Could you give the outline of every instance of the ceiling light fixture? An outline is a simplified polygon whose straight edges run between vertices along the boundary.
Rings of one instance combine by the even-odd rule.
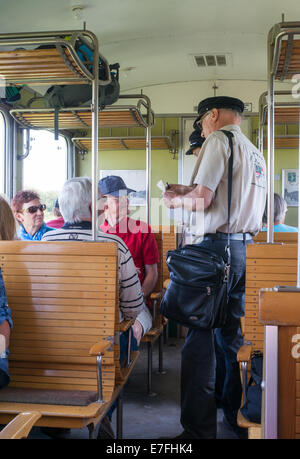
[[[84,6],[82,5],[75,5],[71,7],[72,14],[74,19],[79,20],[81,20],[83,17],[83,12]]]

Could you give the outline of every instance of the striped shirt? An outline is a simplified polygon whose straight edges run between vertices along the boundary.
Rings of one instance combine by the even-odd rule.
[[[120,321],[123,319],[127,320],[137,318],[141,323],[145,333],[151,328],[152,324],[151,316],[145,305],[140,282],[138,276],[132,257],[128,248],[124,242],[117,236],[105,233],[99,230],[97,240],[100,242],[115,242],[118,246],[118,261],[119,283],[119,293]],[[42,241],[91,241],[92,232],[91,229],[91,222],[83,221],[75,224],[66,223],[62,228],[45,233],[42,238]]]

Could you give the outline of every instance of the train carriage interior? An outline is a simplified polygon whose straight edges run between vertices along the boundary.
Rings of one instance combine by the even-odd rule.
[[[189,185],[197,160],[193,154],[186,154],[197,117],[205,125],[198,103],[208,98],[228,97],[244,101],[241,131],[265,161],[266,171],[257,166],[256,177],[265,174],[267,199],[264,219],[246,250],[243,307],[239,328],[244,343],[237,352],[235,363],[240,382],[241,402],[234,427],[226,418],[221,402],[216,399],[216,439],[300,439],[300,300],[299,201],[300,129],[300,9],[296,0],[211,1],[197,0],[114,0],[107,2],[100,0],[11,0],[0,4],[0,195],[14,210],[16,229],[24,233],[25,215],[44,212],[44,222],[50,221],[66,181],[76,177],[89,178],[91,183],[90,238],[77,243],[51,239],[51,230],[44,241],[18,236],[22,241],[0,236],[2,310],[10,307],[13,326],[10,331],[9,355],[5,353],[5,339],[1,333],[2,313],[0,309],[0,383],[1,379],[1,359],[9,362],[10,383],[0,391],[0,438],[48,439],[52,438],[138,440],[176,439],[182,430],[181,415],[181,372],[182,350],[188,334],[188,327],[162,315],[160,304],[170,287],[170,275],[167,262],[168,254],[182,245],[187,212],[164,205],[163,194],[173,184]],[[147,301],[151,315],[151,322],[137,349],[130,349],[134,317],[119,321],[122,298],[118,287],[120,280],[120,255],[116,243],[96,243],[99,226],[98,182],[109,176],[119,176],[133,192],[128,199],[128,217],[151,226],[159,258],[155,280]],[[264,360],[259,385],[258,418],[248,417],[245,408],[253,379],[254,365],[258,356]],[[34,190],[40,202],[18,211],[12,200],[22,190]],[[284,219],[276,230],[274,193],[285,200]],[[122,360],[122,338],[128,336],[128,356]],[[220,390],[217,379],[221,377],[216,370],[215,391]]]

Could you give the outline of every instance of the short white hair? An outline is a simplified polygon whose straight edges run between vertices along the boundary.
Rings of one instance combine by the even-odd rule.
[[[61,191],[59,198],[59,205],[60,211],[65,221],[65,222],[74,223],[81,221],[82,219],[91,218],[91,213],[90,206],[92,202],[92,184],[91,180],[87,177],[75,177],[65,182]]]

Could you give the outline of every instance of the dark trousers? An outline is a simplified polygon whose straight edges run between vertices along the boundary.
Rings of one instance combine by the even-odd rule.
[[[1,369],[0,370],[0,389],[4,388],[5,387],[9,384],[10,380],[10,379],[6,372]]]
[[[245,270],[246,256],[246,243],[242,241],[231,240],[231,266],[229,284],[229,297],[227,318],[224,327],[214,330],[189,329],[182,352],[181,381],[181,422],[184,428],[196,438],[216,438],[216,405],[215,394],[216,370],[215,339],[217,343],[219,355],[223,355],[225,368],[222,383],[224,389],[220,391],[221,405],[225,415],[230,422],[236,423],[236,419],[241,400],[241,386],[238,362],[236,358],[238,349],[242,346],[243,342],[240,326],[240,317],[244,315]],[[209,239],[203,241],[200,245],[213,251],[223,255],[227,241]]]

